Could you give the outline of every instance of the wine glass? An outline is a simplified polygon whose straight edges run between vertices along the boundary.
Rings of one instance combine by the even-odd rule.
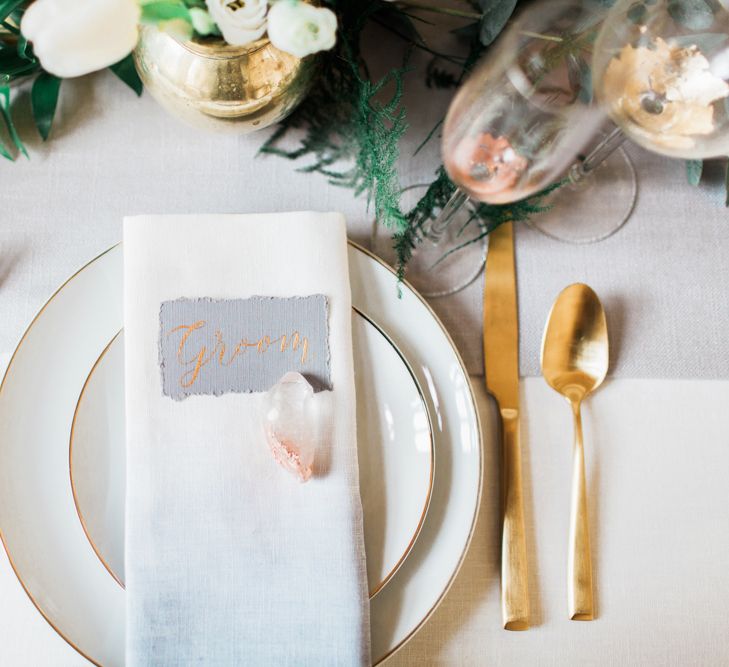
[[[592,49],[606,10],[598,3],[587,0],[544,0],[533,4],[508,28],[461,88],[450,105],[443,128],[442,148],[445,170],[458,189],[436,217],[422,226],[423,239],[416,251],[417,266],[409,266],[408,275],[424,286],[441,267],[444,256],[451,264],[460,265],[464,275],[474,275],[474,266],[465,263],[457,251],[467,245],[461,235],[478,212],[478,204],[509,204],[538,193],[561,179],[606,121],[605,113],[593,102],[591,79]],[[622,161],[626,195],[600,218],[579,216],[572,229],[592,223],[600,228],[588,231],[591,237],[620,225],[630,213],[635,192],[634,171]],[[470,260],[478,271],[483,263],[483,252]],[[455,281],[451,289],[439,293],[453,293],[464,286]],[[583,191],[568,197],[571,204],[576,197],[589,198]],[[615,141],[613,136],[607,143],[612,147]]]
[[[712,0],[620,0],[608,13],[596,43],[593,65],[597,96],[610,117],[635,142],[651,151],[672,157],[699,159],[729,155],[729,12],[726,1]]]

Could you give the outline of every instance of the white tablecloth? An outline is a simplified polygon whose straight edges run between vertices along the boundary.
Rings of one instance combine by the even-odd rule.
[[[589,624],[566,621],[565,563],[571,435],[568,408],[536,378],[525,380],[524,438],[533,602],[537,626],[527,633],[506,633],[500,629],[498,603],[498,535],[495,434],[488,419],[484,501],[473,545],[453,589],[427,625],[391,662],[395,665],[553,665],[587,664],[717,665],[729,663],[729,640],[726,633],[729,545],[729,436],[729,381],[611,380],[590,402],[585,415],[599,620]],[[52,143],[28,142],[32,160],[3,165],[3,205],[0,214],[0,354],[6,359],[23,330],[50,293],[82,264],[120,240],[122,216],[131,214],[303,210],[340,210],[348,217],[350,238],[368,245],[372,221],[364,202],[281,159],[254,157],[263,137],[208,136],[178,124],[145,95],[140,101],[108,73],[65,83]],[[684,184],[684,165],[629,148],[639,173],[639,197],[634,218],[611,241],[582,249],[557,244],[528,229],[517,230],[524,372],[534,374],[539,334],[551,299],[567,281],[588,280],[604,295],[613,332],[614,370],[626,377],[729,377],[725,332],[729,329],[725,261],[729,247],[729,226],[718,183],[694,191]],[[3,552],[0,556],[0,665],[70,667],[86,664],[41,618],[20,588]],[[473,373],[481,373],[481,281],[459,295],[434,302]],[[412,149],[441,115],[449,94],[435,92],[411,114],[412,131],[401,160],[404,184],[427,181],[438,163],[437,141],[411,160]],[[606,253],[613,243],[633,259],[611,264]],[[598,271],[601,256],[609,272]]]
[[[64,80],[57,121],[51,142],[29,141],[30,161],[20,158],[16,164],[3,164],[3,205],[0,211],[0,311],[3,315],[0,351],[10,351],[32,316],[63,279],[121,238],[121,220],[126,214],[237,213],[297,210],[341,211],[346,215],[350,238],[369,246],[373,219],[362,196],[356,200],[349,189],[328,186],[325,177],[297,172],[298,164],[273,156],[255,156],[266,133],[242,137],[208,134],[186,127],[163,111],[148,94],[139,99],[109,72],[77,80]],[[563,286],[577,280],[590,283],[605,301],[614,344],[612,372],[621,377],[696,377],[729,378],[729,272],[725,271],[729,247],[729,219],[717,170],[699,189],[686,184],[684,163],[654,156],[634,146],[627,147],[638,172],[638,198],[632,218],[614,237],[595,245],[577,246],[556,242],[522,225],[517,230],[517,257],[520,304],[522,374],[537,375],[540,337],[551,302]],[[400,166],[403,184],[429,182],[440,160],[438,141],[432,141],[413,159],[412,152],[446,109],[450,91],[427,91],[428,105],[417,102],[423,70],[409,74],[414,97]],[[459,294],[432,302],[461,350],[470,373],[481,373],[481,280]],[[595,214],[612,205],[609,186],[596,195]],[[37,136],[33,127],[23,127],[23,137]]]
[[[481,387],[481,378],[473,378],[486,424],[484,492],[482,506],[471,549],[450,593],[422,629],[387,665],[520,666],[610,665],[647,666],[726,665],[729,660],[729,635],[725,632],[729,611],[729,485],[726,481],[729,464],[729,381],[611,380],[585,404],[585,430],[592,543],[598,618],[589,624],[566,620],[566,556],[570,474],[571,416],[568,406],[538,378],[527,378],[523,384],[523,438],[532,605],[535,627],[525,633],[508,633],[500,627],[498,510],[497,505],[497,445],[494,412]],[[2,551],[0,565],[0,664],[15,667],[73,667],[87,665],[42,619],[23,592]]]

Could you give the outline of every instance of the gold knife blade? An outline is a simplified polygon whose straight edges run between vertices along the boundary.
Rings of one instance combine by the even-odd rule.
[[[518,322],[513,230],[513,222],[503,224],[490,233],[485,273],[483,326],[485,377],[487,390],[497,401],[502,424],[502,522],[501,585],[503,627],[508,630],[526,630],[529,626],[528,570],[527,566],[519,430]]]

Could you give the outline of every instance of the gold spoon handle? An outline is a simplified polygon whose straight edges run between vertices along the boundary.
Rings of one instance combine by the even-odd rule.
[[[568,569],[568,599],[570,620],[593,620],[594,616],[591,556],[589,535],[583,439],[580,406],[580,401],[572,401],[574,420],[574,439],[569,542]]]
[[[524,519],[518,411],[514,410],[502,410],[503,440],[503,524],[501,564],[502,598],[502,616],[504,628],[508,630],[526,630],[529,626],[529,610],[528,577]]]

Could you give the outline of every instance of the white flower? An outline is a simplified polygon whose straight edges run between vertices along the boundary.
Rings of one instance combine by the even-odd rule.
[[[318,8],[297,0],[278,0],[271,8],[268,15],[268,35],[271,42],[274,46],[283,51],[299,57],[303,57],[319,51],[331,49],[336,41],[337,18],[335,14],[327,8]]]
[[[79,76],[104,68],[121,60],[131,52],[137,42],[140,10],[137,0],[37,0],[26,10],[21,23],[21,32],[33,45],[34,51],[44,69],[57,76],[65,78]]]
[[[268,6],[268,0],[206,0],[210,15],[217,24],[226,42],[232,45],[243,46],[260,38],[266,32],[266,13]]]

